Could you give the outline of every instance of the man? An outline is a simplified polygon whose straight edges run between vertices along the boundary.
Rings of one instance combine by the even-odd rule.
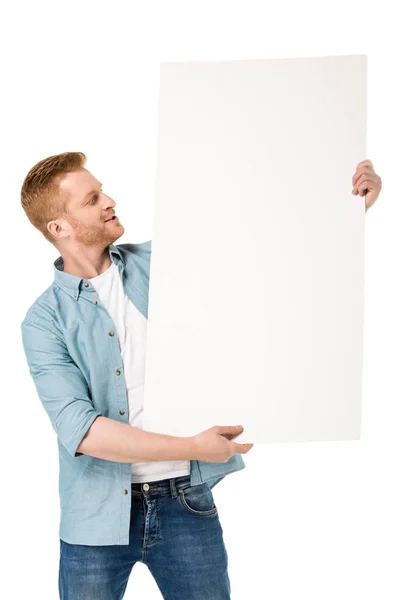
[[[237,444],[232,439],[244,429],[239,426],[216,426],[191,437],[177,437],[144,431],[142,427],[144,370],[151,242],[113,244],[125,231],[114,211],[116,203],[102,189],[102,184],[85,168],[86,156],[78,151],[48,157],[36,164],[26,176],[21,191],[21,203],[30,221],[61,254],[54,262],[54,281],[29,308],[21,325],[22,338],[28,364],[40,399],[56,432],[59,453],[60,535],[59,591],[61,600],[117,600],[123,597],[132,567],[139,561],[147,565],[164,597],[170,600],[228,599],[231,594],[222,529],[211,489],[227,475],[246,467],[241,455],[247,453],[254,444]],[[353,180],[353,193],[365,194],[365,211],[374,203],[382,184],[369,160],[358,164]]]

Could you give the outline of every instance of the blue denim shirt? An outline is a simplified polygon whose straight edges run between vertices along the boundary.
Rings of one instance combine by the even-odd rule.
[[[101,459],[77,452],[77,448],[96,417],[100,415],[128,424],[128,403],[124,371],[116,328],[110,315],[102,303],[91,282],[63,271],[64,261],[60,255],[54,262],[54,281],[35,301],[28,310],[21,325],[22,339],[28,365],[41,402],[57,435],[59,460],[60,536],[65,542],[89,545],[128,545],[131,507],[131,464]],[[151,250],[151,240],[136,244],[126,243],[108,246],[110,258],[118,267],[125,291],[129,298],[147,319]],[[190,475],[192,486],[207,481],[212,488],[228,474],[246,467],[241,454],[235,454],[227,462],[215,463],[190,460]]]

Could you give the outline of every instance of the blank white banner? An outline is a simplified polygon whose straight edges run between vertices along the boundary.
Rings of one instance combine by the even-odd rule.
[[[359,439],[361,418],[364,286],[364,198],[352,195],[351,179],[358,163],[366,158],[366,55],[303,58],[173,62],[161,63],[157,163],[150,280],[145,388],[144,430],[188,436],[215,425],[243,425],[245,431],[234,440],[242,442],[302,441]]]

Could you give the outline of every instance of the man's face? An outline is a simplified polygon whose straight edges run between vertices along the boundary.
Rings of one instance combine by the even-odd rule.
[[[64,229],[68,232],[69,238],[74,240],[80,245],[105,247],[115,242],[124,232],[124,228],[117,218],[107,222],[115,213],[116,202],[102,191],[102,185],[86,168],[66,174],[60,184],[61,193],[67,196],[67,215],[57,221],[63,221]]]

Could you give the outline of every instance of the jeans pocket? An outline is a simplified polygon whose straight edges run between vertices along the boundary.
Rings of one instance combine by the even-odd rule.
[[[212,516],[217,514],[218,510],[215,504],[213,494],[207,482],[204,482],[200,484],[179,489],[178,494],[179,500],[182,506],[191,514],[199,516]]]

